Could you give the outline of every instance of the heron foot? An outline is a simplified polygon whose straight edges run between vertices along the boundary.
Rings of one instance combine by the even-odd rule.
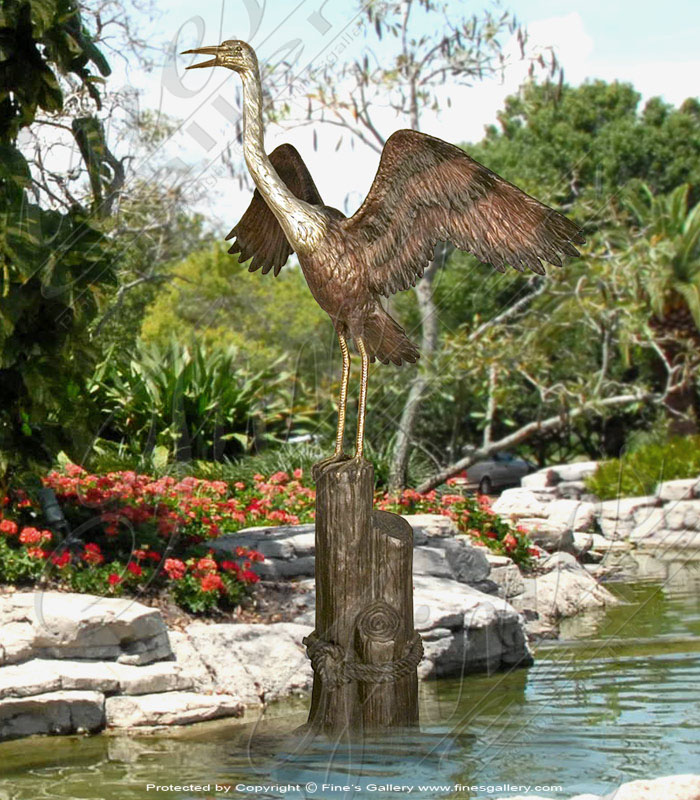
[[[353,460],[350,456],[341,451],[333,454],[333,455],[314,464],[312,468],[312,476],[314,481],[317,481],[321,474],[328,468],[332,466],[336,466],[344,463]]]

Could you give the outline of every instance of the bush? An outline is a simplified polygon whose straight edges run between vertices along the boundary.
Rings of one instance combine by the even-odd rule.
[[[189,476],[179,479],[169,476],[155,478],[131,471],[91,474],[71,463],[62,471],[52,471],[43,483],[54,490],[73,534],[64,538],[41,525],[39,504],[20,489],[3,497],[0,518],[0,581],[22,585],[51,582],[61,588],[101,595],[152,595],[164,590],[179,605],[195,613],[229,610],[239,604],[249,587],[259,580],[253,566],[264,556],[244,547],[237,547],[233,556],[221,556],[208,546],[206,541],[250,526],[292,524],[314,521],[315,490],[307,484],[304,471],[298,467],[290,474],[280,470],[266,477],[258,472],[248,481],[206,480]],[[525,532],[504,522],[490,509],[488,499],[406,490],[397,498],[378,491],[374,500],[378,508],[403,514],[432,513],[448,516],[476,544],[513,558],[519,564],[528,564],[534,552]]]
[[[655,442],[647,443],[617,459],[605,462],[599,466],[593,475],[586,479],[586,487],[602,500],[613,499],[626,496],[640,496],[653,494],[659,482],[670,480],[695,477],[700,475],[700,436],[673,438],[663,443]]]

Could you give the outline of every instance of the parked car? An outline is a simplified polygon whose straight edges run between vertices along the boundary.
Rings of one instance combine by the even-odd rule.
[[[519,485],[521,478],[536,470],[535,466],[526,460],[516,457],[510,453],[503,451],[494,454],[491,458],[477,462],[467,470],[466,484],[470,487],[478,488],[479,493],[490,494],[495,489],[501,489]]]

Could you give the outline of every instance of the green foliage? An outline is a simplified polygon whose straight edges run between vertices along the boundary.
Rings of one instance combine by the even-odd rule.
[[[526,83],[518,95],[507,97],[504,110],[499,113],[500,129],[491,125],[483,142],[469,147],[470,153],[488,166],[537,196],[561,206],[578,205],[606,201],[633,178],[644,180],[657,192],[668,192],[684,182],[700,187],[700,102],[689,98],[678,110],[656,98],[649,100],[640,114],[638,108],[640,95],[628,84],[593,81],[577,86]]]
[[[234,347],[210,349],[195,340],[188,346],[173,342],[168,346],[140,344],[131,358],[121,359],[111,352],[94,374],[91,390],[94,400],[106,420],[101,432],[102,440],[112,441],[123,452],[147,459],[159,455],[157,448],[165,449],[164,462],[231,458],[264,446],[267,442],[279,440],[311,424],[310,409],[293,405],[292,398],[294,379],[273,364],[261,371],[250,371]]]
[[[64,213],[42,207],[28,198],[32,180],[26,160],[15,144],[20,129],[32,124],[39,109],[53,113],[62,110],[63,99],[58,76],[73,73],[98,103],[97,79],[87,68],[91,61],[104,76],[110,69],[82,25],[78,7],[72,0],[7,0],[0,11],[0,272],[0,480],[10,471],[48,463],[60,448],[75,452],[85,440],[87,416],[77,410],[93,355],[85,334],[105,289],[114,282],[113,249],[104,232],[89,219],[86,211],[77,205]]]
[[[700,436],[670,438],[668,441],[649,442],[617,459],[601,463],[593,475],[586,479],[587,488],[602,500],[615,499],[619,497],[649,495],[654,493],[659,482],[670,480],[696,477],[700,475]]]
[[[228,254],[224,245],[217,243],[209,248],[196,252],[171,269],[179,278],[160,293],[145,317],[141,331],[144,341],[167,343],[175,331],[189,340],[193,336],[211,345],[235,345],[243,357],[251,359],[255,366],[261,369],[285,354],[289,368],[296,369],[298,363],[310,373],[327,362],[329,348],[325,343],[332,345],[334,336],[328,317],[313,300],[299,268],[290,261],[277,277],[248,272],[246,266],[239,264],[236,257]]]

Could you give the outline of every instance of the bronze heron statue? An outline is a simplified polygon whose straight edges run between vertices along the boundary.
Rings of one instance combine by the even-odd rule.
[[[459,148],[440,139],[411,130],[398,130],[387,139],[371,189],[358,211],[349,218],[336,209],[324,205],[308,169],[296,149],[288,143],[277,147],[269,156],[265,154],[262,117],[262,87],[254,48],[241,40],[225,40],[222,44],[184,51],[213,56],[209,61],[191,65],[188,69],[221,66],[239,73],[243,86],[243,147],[246,164],[257,188],[247,211],[225,239],[236,238],[229,252],[239,254],[239,262],[251,261],[249,269],[278,274],[294,250],[312,295],[331,318],[338,337],[343,360],[335,450],[328,462],[344,458],[343,443],[350,361],[347,339],[353,340],[362,360],[355,459],[362,458],[369,361],[378,360],[385,363],[415,362],[420,354],[401,326],[384,310],[380,298],[414,286],[431,260],[437,242],[445,240],[505,273],[507,264],[522,272],[526,268],[545,275],[541,260],[561,267],[561,256],[580,256],[573,244],[585,242],[577,225],[474,160]]]

